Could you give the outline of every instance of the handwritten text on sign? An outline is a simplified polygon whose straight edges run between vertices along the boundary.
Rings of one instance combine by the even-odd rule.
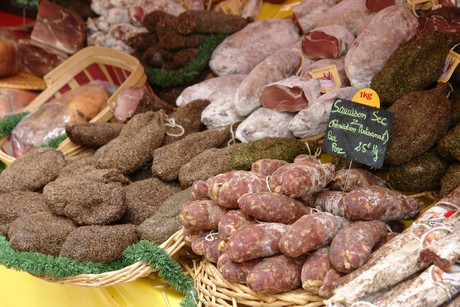
[[[379,168],[383,165],[384,157],[394,119],[393,113],[380,109],[342,99],[336,99],[332,106],[329,122],[323,142],[322,150],[329,153],[362,163],[372,167]]]

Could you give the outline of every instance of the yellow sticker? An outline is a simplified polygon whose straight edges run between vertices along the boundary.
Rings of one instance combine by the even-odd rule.
[[[380,100],[377,93],[373,90],[369,88],[364,88],[357,92],[354,96],[352,100],[354,102],[360,103],[366,105],[377,108],[380,108]]]
[[[220,7],[225,14],[234,15],[240,16],[238,15],[240,15],[247,0],[225,0],[220,3]]]
[[[336,89],[341,87],[341,81],[336,65],[328,66],[313,70],[308,72],[312,78],[317,79],[320,83],[321,87],[320,91],[323,93],[327,92],[331,90]]]
[[[450,51],[446,58],[445,64],[443,70],[443,72],[437,81],[446,83],[451,77],[457,66],[459,65],[460,61],[460,54],[457,53],[452,50],[450,50]]]

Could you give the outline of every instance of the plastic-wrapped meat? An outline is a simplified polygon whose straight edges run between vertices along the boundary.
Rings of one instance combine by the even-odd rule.
[[[320,27],[333,24],[338,24],[346,27],[353,35],[357,35],[360,25],[368,18],[374,14],[366,8],[366,0],[342,0],[334,6],[322,14],[315,23],[315,27]]]
[[[22,60],[23,66],[27,72],[39,77],[42,77],[66,60],[67,60],[68,56],[67,54],[57,49],[41,43],[31,39],[20,39],[18,43],[18,55]]]
[[[6,116],[21,112],[23,108],[33,101],[38,94],[32,91],[18,89],[8,88],[0,88],[0,119]]]
[[[239,86],[234,96],[234,104],[237,112],[242,116],[247,116],[261,105],[260,98],[262,92],[265,86],[276,81],[282,80],[294,75],[298,72],[302,70],[303,66],[309,64],[300,50],[296,48],[292,48],[288,47],[280,50],[270,55],[261,61],[257,66],[253,68]]]
[[[321,16],[323,14],[332,7],[336,5],[336,0],[304,0],[296,6],[293,10],[293,17],[296,22],[301,30],[302,33],[305,33],[311,30],[315,27],[315,23]]]
[[[364,88],[369,87],[372,79],[375,74],[380,71],[390,57],[400,44],[407,41],[415,35],[418,25],[418,18],[408,9],[402,4],[388,7],[380,11],[376,14],[365,28],[357,37],[345,56],[345,69],[352,86],[359,88]],[[372,57],[368,56],[372,53]]]
[[[266,137],[283,137],[292,138],[293,136],[292,132],[288,130],[288,125],[294,116],[292,113],[275,111],[271,109],[260,107],[260,108],[251,113],[243,122],[239,124],[236,130],[235,135],[238,140],[244,143],[246,143],[262,139]]]
[[[306,80],[298,76],[292,76],[264,86],[260,96],[260,102],[262,106],[279,112],[297,112],[307,107],[310,101],[312,101],[321,95],[320,91],[321,87],[320,83],[317,79]]]
[[[255,66],[268,56],[283,48],[296,42],[300,37],[298,29],[294,23],[289,19],[267,18],[259,21],[255,21],[249,24],[241,30],[232,34],[223,41],[213,52],[209,62],[209,66],[214,73],[219,76],[238,73],[248,74]]]
[[[460,258],[460,248],[457,246],[460,242],[460,225],[454,228],[451,233],[444,237],[434,242],[423,249],[420,253],[420,259],[427,263],[432,263],[444,271],[449,272],[451,268]]]
[[[326,26],[315,28],[305,33],[302,39],[302,49],[305,55],[311,59],[332,58],[338,58],[346,54],[346,53],[355,39],[355,36],[345,27],[341,25],[333,24]]]
[[[311,105],[297,113],[289,123],[289,130],[292,131],[293,135],[297,137],[302,138],[316,135],[325,131],[329,120],[332,105],[336,98],[351,100],[352,98],[359,89],[352,87],[343,87],[328,92],[322,95],[311,103]]]
[[[72,10],[61,7],[48,1],[40,1],[40,3],[35,23],[31,35],[31,39],[53,47],[71,55],[83,47],[86,41],[86,24],[80,15]]]

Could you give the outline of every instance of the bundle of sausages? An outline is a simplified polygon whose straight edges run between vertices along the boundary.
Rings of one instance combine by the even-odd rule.
[[[267,295],[288,292],[302,287],[310,293],[330,298],[339,280],[367,263],[376,247],[389,237],[390,222],[416,218],[420,211],[418,201],[411,197],[394,192],[385,186],[380,178],[364,169],[350,169],[347,174],[335,170],[333,163],[322,163],[316,156],[301,154],[291,163],[274,159],[260,160],[254,163],[250,171],[230,171],[193,184],[192,189],[193,200],[184,204],[179,214],[184,230],[185,241],[191,244],[192,250],[216,265],[223,277],[232,282],[245,284],[257,293]],[[331,210],[324,210],[324,197],[320,195],[326,191],[340,194],[339,200],[328,205]],[[350,185],[343,186],[343,176],[350,177]]]

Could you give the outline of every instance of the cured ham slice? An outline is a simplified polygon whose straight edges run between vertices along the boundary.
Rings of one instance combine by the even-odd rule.
[[[269,84],[263,88],[260,98],[261,106],[280,112],[297,112],[307,107],[310,101],[312,101],[320,96],[320,92],[321,86],[319,80],[313,79],[306,81],[298,76],[291,76],[291,77]]]
[[[71,55],[83,47],[86,41],[86,35],[85,31],[86,23],[79,14],[72,10],[61,7],[48,1],[44,0],[45,1],[40,1],[40,3],[35,24],[31,34],[31,39],[53,47]]]
[[[308,32],[303,36],[302,43],[302,50],[306,56],[312,59],[331,58],[335,59],[345,55],[348,50],[355,39],[355,36],[345,27],[341,25],[327,25],[329,26],[319,27]]]
[[[22,61],[23,66],[26,71],[36,76],[41,77],[49,72],[63,62],[68,58],[67,54],[57,49],[30,39],[21,39],[18,43],[18,54]]]

